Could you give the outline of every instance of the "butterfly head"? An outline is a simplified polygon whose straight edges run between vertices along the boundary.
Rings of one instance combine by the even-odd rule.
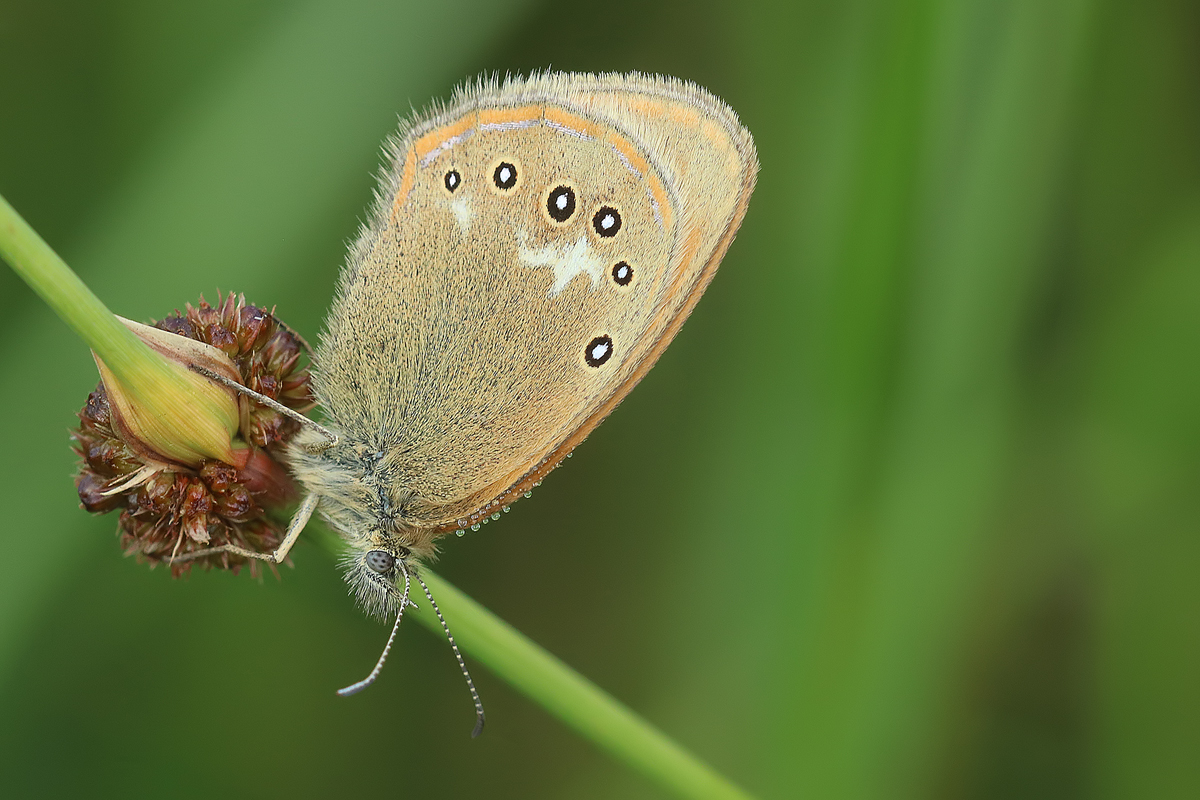
[[[367,677],[338,691],[339,696],[353,695],[371,685],[379,676],[399,630],[406,606],[418,607],[409,598],[414,583],[418,585],[441,624],[470,691],[476,712],[476,724],[472,732],[473,739],[482,732],[485,721],[483,706],[465,663],[447,623],[428,586],[417,571],[417,559],[411,548],[389,539],[376,539],[373,543],[356,549],[352,548],[346,557],[347,578],[358,597],[359,602],[371,613],[382,614],[395,613],[395,619],[391,633],[377,663]]]
[[[410,548],[393,541],[382,541],[359,547],[351,547],[343,559],[346,580],[359,603],[367,613],[381,617],[393,616],[398,611],[406,576],[413,576],[418,566]]]

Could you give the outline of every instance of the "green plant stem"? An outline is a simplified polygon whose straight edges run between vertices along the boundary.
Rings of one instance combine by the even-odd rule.
[[[461,647],[500,677],[579,733],[679,796],[686,798],[748,798],[743,792],[641,717],[436,574],[424,568],[421,572]],[[444,635],[436,615],[423,608],[413,616],[424,626],[439,636]]]
[[[12,207],[0,195],[0,254],[51,308],[83,339],[102,363],[98,365],[111,402],[129,412],[124,421],[150,447],[167,459],[189,464],[204,456],[233,463],[232,437],[237,432],[237,407],[225,389],[190,371],[182,362],[171,361],[155,352],[122,323]]]
[[[0,195],[0,254],[16,272],[85,342],[117,375],[150,374],[169,380],[172,374],[165,362],[120,322],[102,302],[4,198]]]
[[[582,735],[681,798],[711,800],[749,800],[749,796],[638,715],[428,568],[420,570],[461,649],[516,689]],[[304,534],[328,552],[337,556],[345,549],[339,537],[321,524],[310,524]],[[408,613],[425,628],[444,640],[444,632],[436,615],[419,600],[420,611]]]
[[[737,800],[749,797],[667,736],[460,591],[428,570],[422,573],[462,648],[507,682],[584,736],[682,798]],[[172,378],[165,362],[123,325],[8,203],[0,195],[0,254],[52,309],[119,375],[162,375],[166,381]],[[441,636],[443,631],[431,608],[413,615],[423,626]],[[331,532],[311,532],[328,550],[340,549],[340,541]]]

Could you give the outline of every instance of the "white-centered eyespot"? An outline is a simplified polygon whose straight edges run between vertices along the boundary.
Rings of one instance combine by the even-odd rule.
[[[613,352],[613,340],[607,335],[603,335],[595,338],[589,343],[584,352],[584,357],[587,364],[592,367],[600,367],[609,360]]]
[[[612,267],[611,274],[614,282],[620,286],[626,286],[632,282],[633,278],[633,269],[626,261],[619,261]]]
[[[592,221],[593,227],[597,234],[605,238],[614,237],[620,229],[622,224],[622,220],[618,210],[610,206],[602,206],[595,214]]]
[[[518,179],[518,171],[516,165],[507,161],[501,161],[496,166],[493,172],[493,181],[495,186],[500,189],[505,191],[510,190],[516,186]]]
[[[447,191],[453,193],[460,187],[462,180],[460,173],[453,169],[446,172],[444,178],[444,185]]]
[[[576,197],[575,192],[569,185],[558,185],[547,195],[546,206],[547,213],[555,222],[563,223],[569,220],[576,210]]]

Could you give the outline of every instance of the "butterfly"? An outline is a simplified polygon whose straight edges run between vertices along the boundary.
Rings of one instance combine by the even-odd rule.
[[[369,614],[396,616],[389,642],[370,676],[339,692],[350,695],[372,683],[383,667],[416,580],[442,619],[419,571],[441,536],[477,528],[529,492],[601,422],[652,367],[695,306],[739,229],[759,168],[752,137],[728,106],[702,88],[679,79],[639,74],[542,74],[503,81],[483,79],[459,89],[449,104],[407,122],[389,142],[373,208],[351,249],[313,363],[313,386],[325,416],[324,425],[308,420],[288,451],[289,467],[307,492],[275,553],[256,553],[231,545],[189,554],[192,558],[223,550],[278,563],[285,557],[313,513],[319,513],[347,545],[342,567],[358,601]],[[459,649],[453,647],[476,704],[478,735],[485,717]]]

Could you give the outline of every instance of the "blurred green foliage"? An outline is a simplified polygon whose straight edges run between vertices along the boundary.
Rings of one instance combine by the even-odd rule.
[[[310,336],[318,331],[345,245],[369,201],[379,144],[396,119],[482,70],[645,70],[692,78],[726,98],[756,135],[763,171],[744,226],[708,296],[655,371],[568,464],[498,526],[447,544],[440,572],[750,790],[768,797],[1194,797],[1200,794],[1200,236],[1200,7],[1184,0],[781,3],[242,3],[170,4],[7,0],[0,8],[0,189],[117,313],[145,320],[219,288],[243,291]],[[656,797],[658,791],[573,736],[487,673],[476,675],[489,710],[489,733],[472,743],[470,704],[444,643],[408,628],[379,686],[348,701],[332,694],[373,662],[386,631],[353,609],[328,556],[302,545],[280,581],[201,573],[179,583],[121,557],[110,518],[91,519],[76,508],[65,432],[97,378],[87,352],[8,270],[0,270],[0,374],[7,455],[0,463],[7,536],[0,564],[0,791],[6,796],[333,796],[385,792],[427,797]]]

